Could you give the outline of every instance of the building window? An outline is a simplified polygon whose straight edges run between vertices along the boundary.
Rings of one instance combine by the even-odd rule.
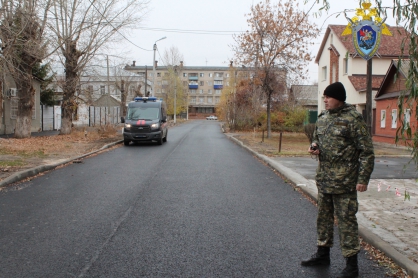
[[[190,92],[190,94],[196,94],[196,90],[195,89],[191,89]]]
[[[211,104],[213,103],[213,97],[208,97],[207,100],[208,103]]]
[[[344,68],[343,67],[344,74],[348,74],[348,58],[344,58],[343,62],[343,66]]]
[[[381,110],[381,117],[380,126],[381,128],[385,128],[386,118],[386,112],[385,110]]]
[[[229,77],[230,76],[229,73],[226,73],[226,77]]]
[[[208,94],[212,94],[212,90],[210,88],[208,91]]]
[[[10,117],[11,119],[15,119],[17,118],[18,104],[18,100],[20,100],[16,97],[15,97],[11,98],[10,106],[11,104],[10,110],[11,108],[10,113]]]
[[[188,84],[188,82],[187,81],[183,81],[183,83],[182,83],[185,88]]]
[[[215,90],[215,94],[221,95],[219,94],[221,94],[221,90]]]
[[[199,103],[204,103],[204,97],[199,97]]]
[[[407,130],[410,126],[410,119],[411,113],[410,109],[406,109],[404,112],[405,130],[406,128]]]
[[[213,73],[209,73],[209,75],[208,73],[209,77],[213,77]]]
[[[106,92],[105,87],[106,86],[102,85],[100,87],[100,92],[103,96]]]
[[[168,80],[163,80],[162,83],[162,85],[168,85]]]
[[[200,86],[204,86],[204,81],[201,81],[199,82]]]
[[[223,81],[214,81],[214,85],[223,85]]]
[[[134,87],[133,85],[129,87],[129,95],[132,95],[130,96],[135,95],[135,85]]]
[[[210,86],[214,85],[213,84],[213,82],[211,81],[207,81],[207,85]]]
[[[159,71],[157,74],[157,77],[161,77],[161,73]]]
[[[204,77],[204,73],[200,73],[199,75],[200,77]]]
[[[205,92],[203,91],[205,90],[201,89],[199,91],[200,94],[203,94]]]
[[[393,109],[392,112],[392,121],[391,128],[397,128],[397,109]]]
[[[190,98],[190,102],[192,103],[196,103],[196,96],[195,98],[194,96]]]
[[[219,103],[220,101],[220,97],[215,97],[215,104]]]
[[[322,68],[322,81],[326,81],[327,79],[327,67],[325,66],[323,67]]]
[[[183,73],[183,77],[187,77],[187,73]]]

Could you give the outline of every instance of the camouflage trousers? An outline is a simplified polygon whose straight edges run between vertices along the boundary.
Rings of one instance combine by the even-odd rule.
[[[358,231],[358,225],[356,215],[358,209],[357,192],[345,194],[326,194],[318,192],[318,206],[317,229],[317,245],[320,246],[333,247],[334,225],[334,214],[338,222],[338,228],[341,250],[344,257],[349,257],[357,254],[360,250]]]

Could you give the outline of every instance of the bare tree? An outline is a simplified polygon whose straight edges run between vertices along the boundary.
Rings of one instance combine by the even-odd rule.
[[[93,0],[55,0],[52,11],[54,22],[50,27],[52,32],[57,39],[56,46],[59,50],[60,54],[61,62],[65,69],[65,84],[63,88],[62,118],[61,129],[61,134],[67,134],[71,133],[72,118],[73,114],[76,110],[77,105],[74,99],[75,94],[79,81],[80,74],[88,63],[100,49],[105,50],[112,43],[119,41],[123,38],[123,31],[137,27],[143,17],[148,1],[144,0],[111,0],[107,1]]]
[[[235,55],[236,63],[245,65],[254,68],[255,76],[254,84],[260,86],[267,102],[267,121],[268,137],[271,137],[271,125],[270,120],[271,104],[275,94],[285,94],[286,86],[286,82],[289,75],[297,75],[301,78],[304,78],[303,70],[311,59],[309,52],[309,46],[314,38],[320,33],[315,24],[309,22],[307,14],[299,10],[297,0],[291,0],[283,1],[275,5],[271,4],[269,0],[265,1],[251,7],[251,12],[247,21],[250,29],[246,32],[240,35],[235,37],[236,44],[233,48]]]
[[[44,32],[46,27],[47,17],[47,12],[51,4],[49,0],[0,0],[0,38],[1,44],[0,59],[3,70],[7,69],[7,71],[13,79],[17,88],[18,105],[15,132],[15,138],[27,138],[31,136],[32,116],[32,110],[34,106],[34,102],[35,90],[33,86],[33,82],[32,68],[37,64],[41,63],[46,54],[47,47],[47,43],[44,38]]]
[[[121,67],[116,67],[114,71],[114,77],[113,75],[115,89],[119,91],[121,98],[121,102],[120,106],[121,116],[126,116],[127,108],[126,104],[128,100],[129,92],[129,88],[134,87],[135,96],[146,96],[146,91],[142,95],[141,91],[142,86],[141,81],[146,82],[148,81],[144,79],[146,78],[125,70]]]
[[[163,62],[167,67],[168,71],[168,75],[163,78],[163,86],[166,92],[165,99],[167,105],[167,109],[169,114],[176,115],[183,111],[183,109],[188,109],[187,104],[187,87],[183,86],[181,81],[182,71],[183,73],[184,58],[177,47],[173,46],[168,49],[166,49],[163,56]]]

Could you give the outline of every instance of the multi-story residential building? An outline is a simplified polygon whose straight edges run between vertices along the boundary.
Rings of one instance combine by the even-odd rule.
[[[201,117],[208,114],[212,114],[216,112],[216,104],[220,102],[223,87],[228,85],[232,67],[195,66],[183,66],[182,61],[177,68],[177,72],[182,84],[187,88],[189,115],[193,117],[194,116]],[[125,70],[137,73],[140,76],[152,82],[154,79],[155,85],[155,92],[150,91],[152,95],[163,98],[165,94],[169,93],[167,81],[165,77],[168,75],[168,67],[164,66],[158,66],[156,61],[155,78],[152,68],[144,66],[137,66],[134,64],[125,67]]]
[[[358,111],[365,115],[366,103],[367,77],[366,79],[367,67],[367,61],[357,55],[351,36],[341,36],[346,27],[346,25],[329,25],[324,36],[315,61],[318,65],[318,111],[324,110],[323,95],[324,89],[331,83],[338,81],[344,84],[346,91],[347,98],[346,102],[355,105]],[[388,27],[393,36],[381,35],[381,43],[376,55],[372,61],[372,98],[376,94],[393,59],[401,57],[407,57],[407,53],[408,45],[405,45],[405,53],[402,53],[401,47],[402,41],[407,37],[407,33],[403,27]],[[375,110],[375,100],[371,105]],[[371,124],[375,125],[373,119]]]

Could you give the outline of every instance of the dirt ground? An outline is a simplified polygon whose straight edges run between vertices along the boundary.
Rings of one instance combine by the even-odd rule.
[[[70,135],[34,136],[30,138],[21,139],[9,138],[0,138],[0,180],[4,179],[16,172],[31,168],[36,166],[49,164],[75,157],[97,150],[108,144],[115,142],[122,139],[121,127],[114,127],[108,126],[99,128],[74,129]]]

